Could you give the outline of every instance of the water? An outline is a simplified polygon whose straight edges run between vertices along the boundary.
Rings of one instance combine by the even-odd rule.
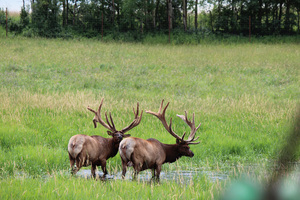
[[[160,180],[162,181],[166,180],[173,181],[180,183],[188,183],[195,178],[202,176],[204,176],[211,180],[213,182],[226,180],[229,176],[225,174],[208,171],[192,170],[177,170],[175,171],[162,171],[160,175]],[[146,170],[139,173],[138,178],[139,181],[150,181],[152,177],[151,171],[150,170]],[[81,169],[78,173],[77,171],[77,176],[79,176],[85,178],[91,178],[91,170],[89,169]],[[119,173],[106,175],[106,179],[122,179],[122,172],[117,172]],[[125,180],[132,180],[133,176],[133,170],[128,170],[125,177]],[[101,177],[103,176],[103,172],[101,171],[97,171],[97,175]]]
[[[272,171],[269,165],[255,165],[251,165],[239,166],[232,166],[228,168],[216,171],[211,171],[198,168],[193,168],[185,170],[162,170],[160,176],[160,181],[174,181],[180,183],[184,183],[188,184],[191,180],[199,178],[204,177],[208,179],[213,182],[224,181],[230,178],[234,177],[238,177],[241,175],[246,175],[250,177],[255,177],[257,176],[262,178],[273,172]],[[152,177],[151,170],[148,169],[139,173],[138,177],[138,181],[150,181]],[[77,176],[87,178],[91,177],[91,169],[81,169],[77,174]],[[110,174],[106,176],[106,179],[122,179],[122,175],[121,171],[119,172],[110,172]],[[297,162],[294,169],[291,172],[292,177],[297,177],[300,183],[300,166]],[[132,180],[133,176],[133,167],[129,168],[128,169],[124,180]],[[102,177],[104,173],[100,170],[97,172],[98,176]]]

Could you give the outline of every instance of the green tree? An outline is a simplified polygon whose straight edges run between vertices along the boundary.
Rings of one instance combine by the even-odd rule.
[[[28,26],[30,21],[29,16],[29,12],[27,11],[26,10],[23,6],[21,9],[20,16],[20,25],[21,29],[23,29]]]
[[[58,0],[37,0],[34,2],[32,2],[32,24],[31,24],[34,31],[35,32],[40,36],[49,37],[57,37],[61,31],[61,27],[59,22],[60,6],[58,2]]]

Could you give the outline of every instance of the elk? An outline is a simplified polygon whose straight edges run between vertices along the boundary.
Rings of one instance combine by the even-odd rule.
[[[135,117],[132,123],[128,126],[119,131],[115,127],[111,114],[109,112],[109,119],[105,111],[106,123],[102,120],[100,112],[103,104],[103,98],[97,111],[95,111],[89,107],[86,108],[95,114],[95,116],[93,119],[94,127],[97,128],[97,122],[107,129],[108,129],[107,134],[113,137],[109,138],[106,138],[96,135],[91,136],[80,134],[72,136],[69,141],[68,146],[68,150],[72,174],[76,174],[80,169],[82,167],[91,165],[91,174],[95,179],[96,166],[101,166],[103,173],[103,178],[108,173],[106,167],[106,162],[109,158],[113,157],[117,154],[119,145],[123,138],[129,137],[131,134],[124,134],[138,125],[142,118],[142,111],[139,117],[139,103],[137,103],[137,108],[136,113],[133,107],[134,116]],[[76,162],[76,167],[73,166]]]
[[[174,162],[182,156],[193,157],[194,153],[190,149],[189,145],[194,144],[198,144],[201,142],[195,142],[199,137],[195,138],[195,133],[199,128],[201,124],[195,129],[194,113],[193,116],[192,121],[188,120],[187,116],[187,112],[185,110],[185,115],[176,115],[186,122],[191,129],[190,135],[187,140],[184,140],[185,132],[181,138],[172,130],[172,117],[170,120],[170,124],[168,125],[165,118],[165,113],[169,103],[165,107],[162,111],[162,109],[164,100],[162,100],[158,113],[153,112],[149,110],[145,112],[156,116],[160,120],[165,128],[176,140],[176,144],[165,144],[155,139],[151,138],[146,140],[139,138],[132,137],[126,138],[120,143],[119,150],[122,162],[122,176],[124,179],[126,172],[128,166],[132,165],[134,169],[134,180],[139,172],[148,169],[152,169],[152,178],[157,178],[158,182],[160,177],[161,168],[164,163],[170,163]]]

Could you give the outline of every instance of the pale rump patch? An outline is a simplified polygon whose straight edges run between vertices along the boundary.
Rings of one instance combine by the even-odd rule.
[[[86,140],[82,137],[76,137],[72,136],[70,140],[68,146],[68,151],[73,158],[76,158],[77,156],[81,151],[83,147],[83,145],[85,141]]]
[[[121,157],[125,162],[129,162],[130,160],[131,154],[133,153],[135,145],[135,143],[134,139],[130,138],[127,138],[123,140],[122,141],[120,144],[119,148],[119,152]]]

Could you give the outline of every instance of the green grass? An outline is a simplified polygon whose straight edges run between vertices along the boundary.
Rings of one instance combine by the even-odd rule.
[[[236,176],[235,171],[242,170],[237,174],[254,173],[262,183],[268,173],[266,166],[276,159],[287,133],[290,132],[300,95],[299,85],[300,57],[300,48],[298,44],[243,44],[193,45],[154,45],[123,43],[105,43],[95,40],[30,39],[17,37],[11,38],[0,37],[0,179],[0,199],[52,199],[56,198],[73,199],[101,198],[103,194],[109,199],[167,199],[208,199],[218,196],[228,182]],[[133,182],[129,180],[112,180],[104,182],[71,177],[68,174],[69,165],[67,147],[69,138],[76,134],[99,135],[109,137],[103,127],[93,128],[93,114],[86,109],[87,105],[96,109],[104,96],[103,111],[111,111],[117,128],[121,129],[129,124],[133,118],[132,108],[139,102],[141,109],[157,111],[162,98],[171,103],[166,114],[167,120],[172,117],[174,130],[178,135],[190,130],[176,115],[187,111],[190,117],[194,111],[196,124],[203,123],[196,134],[200,137],[201,143],[190,147],[196,155],[192,158],[181,158],[176,163],[163,165],[163,171],[194,169],[198,171],[209,171],[230,174],[230,179],[220,183],[214,182],[205,174],[193,179],[191,185],[183,185],[163,179],[160,185]],[[176,140],[166,132],[157,118],[144,113],[141,124],[129,132],[133,136],[146,139],[151,137],[170,144]],[[108,161],[109,173],[114,174],[121,171],[120,157],[118,155]],[[295,161],[299,161],[299,150],[295,156]],[[162,196],[162,191],[170,191],[163,194],[168,196]]]
[[[63,174],[53,174],[49,179],[39,178],[34,179],[30,178],[6,179],[0,182],[1,190],[0,188],[1,194],[0,195],[1,199],[117,199],[194,199],[209,199],[215,196],[213,193],[219,191],[208,181],[204,178],[198,178],[202,180],[200,181],[196,179],[191,181],[185,185],[180,185],[171,181],[158,184],[146,182],[139,182],[119,180],[97,181],[89,179],[72,178]],[[5,193],[3,189],[3,188],[5,186]]]

